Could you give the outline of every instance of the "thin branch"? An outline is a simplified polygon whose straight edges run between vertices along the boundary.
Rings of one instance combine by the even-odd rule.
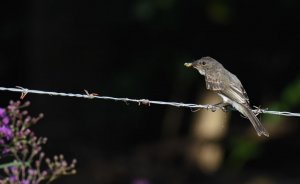
[[[86,89],[84,94],[65,93],[61,92],[54,92],[37,90],[33,90],[17,86],[18,87],[14,88],[0,87],[0,91],[4,91],[19,92],[21,93],[21,98],[23,98],[28,94],[41,94],[53,96],[74,97],[80,98],[95,99],[109,100],[116,101],[121,101],[126,103],[127,104],[130,102],[138,103],[136,104],[141,105],[145,105],[150,106],[151,104],[164,105],[177,107],[190,108],[191,110],[204,109],[215,111],[216,109],[220,109],[221,108],[208,104],[209,105],[190,104],[192,103],[186,104],[187,103],[169,102],[159,101],[144,99],[119,98],[107,96],[98,96],[98,94],[94,93],[89,93]],[[271,111],[258,108],[253,110],[256,113],[261,113],[277,115],[286,116],[291,116],[300,117],[300,113],[285,112],[275,111]]]

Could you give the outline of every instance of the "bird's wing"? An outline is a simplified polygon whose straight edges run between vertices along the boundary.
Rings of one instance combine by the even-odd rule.
[[[223,89],[221,93],[222,93],[230,99],[241,104],[249,105],[249,99],[247,94],[245,90],[242,85],[241,85],[234,83],[230,83],[228,87],[224,90]]]
[[[238,78],[233,74],[229,72],[230,73],[229,78],[230,82],[229,85],[232,92],[231,91],[234,100],[236,100],[240,103],[247,104],[249,105],[250,104],[248,96],[243,86]]]
[[[206,73],[205,77],[206,83],[206,88],[209,90],[217,91],[230,99],[234,101],[242,104],[249,105],[249,99],[247,94],[241,83],[237,77],[229,72],[229,77],[225,78],[221,76],[221,72],[216,72],[212,73]]]

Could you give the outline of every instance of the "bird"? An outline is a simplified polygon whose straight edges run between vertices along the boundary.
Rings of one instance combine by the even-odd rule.
[[[185,63],[184,65],[187,67],[192,67],[196,69],[199,73],[205,77],[206,89],[216,92],[221,98],[222,102],[214,105],[214,107],[218,107],[223,109],[227,106],[231,106],[238,111],[244,116],[249,119],[257,133],[258,136],[265,135],[263,136],[269,137],[269,134],[260,121],[253,112],[250,106],[250,102],[247,94],[242,84],[238,78],[233,74],[224,68],[223,65],[216,60],[211,57],[207,56],[199,59],[191,63]]]

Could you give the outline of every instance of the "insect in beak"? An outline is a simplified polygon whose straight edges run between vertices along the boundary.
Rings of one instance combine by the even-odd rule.
[[[185,63],[183,64],[187,67],[192,67],[194,65],[191,63]]]

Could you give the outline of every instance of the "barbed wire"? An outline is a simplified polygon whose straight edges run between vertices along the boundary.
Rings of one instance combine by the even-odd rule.
[[[81,98],[94,99],[110,100],[115,101],[121,101],[127,103],[125,104],[129,104],[129,102],[133,102],[138,104],[139,105],[145,105],[149,106],[152,104],[163,105],[172,106],[176,107],[189,108],[193,111],[196,111],[200,109],[205,109],[213,111],[215,111],[222,108],[209,104],[205,105],[197,104],[174,102],[168,102],[152,100],[144,99],[139,99],[121,98],[106,96],[101,96],[95,93],[90,93],[86,90],[84,90],[85,94],[63,93],[65,92],[56,92],[37,90],[29,89],[18,86],[15,87],[17,88],[14,88],[0,87],[0,91],[6,91],[17,92],[21,93],[20,99],[24,99],[26,95],[30,93],[34,94],[38,94],[54,96],[73,97]],[[262,113],[266,114],[270,114],[284,116],[289,116],[300,117],[300,113],[295,113],[283,111],[284,112],[278,111],[271,111],[257,107],[252,111],[258,114]]]

